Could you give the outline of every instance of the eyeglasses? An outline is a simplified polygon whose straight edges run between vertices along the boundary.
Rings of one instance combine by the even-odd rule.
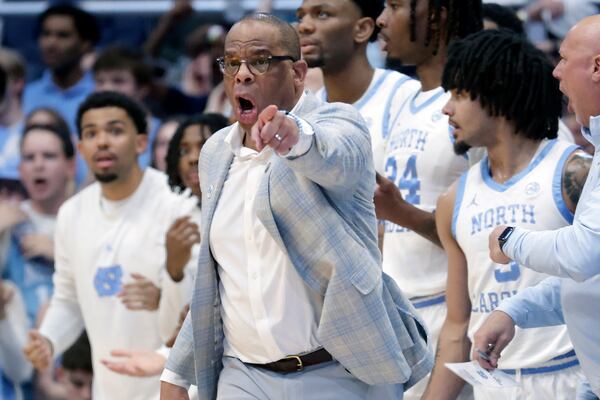
[[[268,55],[258,55],[247,59],[243,59],[230,57],[221,57],[216,60],[222,73],[228,76],[233,76],[237,74],[243,62],[254,75],[260,75],[266,73],[269,69],[271,63],[279,61],[290,60],[294,62],[297,61],[294,57],[285,55],[280,56]]]

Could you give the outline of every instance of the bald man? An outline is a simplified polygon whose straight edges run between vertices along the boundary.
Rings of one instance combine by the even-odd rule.
[[[495,368],[501,352],[514,336],[514,327],[529,328],[557,325],[566,323],[571,340],[591,389],[596,397],[586,397],[582,389],[579,399],[596,398],[600,393],[600,271],[600,214],[597,209],[600,199],[600,156],[597,149],[576,210],[573,225],[556,230],[532,232],[522,228],[500,226],[493,231],[489,238],[490,256],[494,262],[505,264],[513,260],[520,265],[551,276],[536,286],[525,290],[505,301],[491,314],[475,336],[473,357],[485,368]],[[583,136],[598,149],[600,145],[600,43],[596,40],[600,35],[600,14],[582,20],[570,30],[560,48],[561,59],[553,74],[560,82],[561,91],[569,98],[569,104],[582,128]],[[490,357],[482,357],[481,353],[486,351]]]
[[[332,399],[402,399],[403,391],[428,374],[432,362],[421,320],[390,277],[382,276],[373,203],[375,176],[369,134],[358,110],[344,103],[324,103],[303,90],[307,64],[300,57],[300,43],[294,27],[266,13],[248,16],[233,26],[226,37],[224,56],[218,61],[224,76],[224,87],[239,122],[214,134],[203,147],[199,167],[202,190],[202,238],[196,283],[190,310],[169,357],[162,378],[162,399],[185,399],[189,384],[197,384],[200,399]]]

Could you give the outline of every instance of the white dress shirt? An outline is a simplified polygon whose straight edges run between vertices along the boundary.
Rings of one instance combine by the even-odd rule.
[[[218,265],[219,287],[224,333],[224,355],[237,358],[244,362],[262,364],[276,361],[290,355],[309,353],[320,347],[316,335],[324,298],[309,289],[292,264],[285,250],[280,247],[260,221],[254,206],[256,192],[273,155],[273,150],[268,147],[259,152],[243,146],[244,132],[238,124],[231,131],[225,140],[234,155],[210,228],[210,250]],[[300,127],[300,140],[286,156],[297,157],[307,152],[312,144],[314,132],[307,122],[295,116],[291,116]],[[188,389],[190,383],[174,372],[165,369],[160,379]],[[291,113],[293,113],[305,99],[304,93]]]

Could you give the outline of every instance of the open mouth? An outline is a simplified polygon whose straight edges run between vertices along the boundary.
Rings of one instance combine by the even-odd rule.
[[[48,179],[44,178],[39,177],[34,179],[33,182],[34,187],[39,188],[41,188],[46,186],[48,181],[46,180]]]
[[[257,108],[254,101],[247,97],[241,96],[237,96],[238,106],[238,118],[241,123],[250,125],[255,123],[258,116]]]

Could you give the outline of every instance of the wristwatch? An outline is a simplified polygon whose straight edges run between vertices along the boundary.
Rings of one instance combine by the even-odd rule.
[[[510,226],[506,228],[505,228],[498,238],[499,246],[502,252],[504,244],[506,243],[513,232],[515,228]]]

